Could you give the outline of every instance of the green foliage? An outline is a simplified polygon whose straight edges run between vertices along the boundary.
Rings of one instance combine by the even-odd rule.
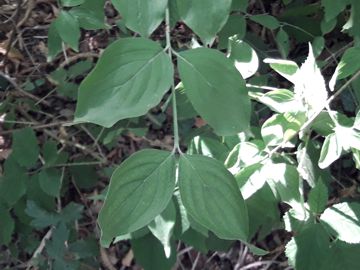
[[[285,253],[291,266],[298,270],[355,270],[360,268],[358,257],[360,250],[360,209],[357,178],[360,165],[360,110],[359,71],[360,5],[358,0],[335,1],[323,0],[308,4],[301,0],[282,0],[280,14],[266,13],[267,3],[249,11],[252,1],[236,0],[214,1],[169,0],[145,1],[112,0],[117,21],[110,26],[105,22],[104,1],[80,0],[61,0],[59,12],[49,26],[48,39],[48,61],[54,60],[60,52],[78,51],[81,37],[88,30],[118,31],[120,37],[103,50],[96,64],[88,60],[71,65],[67,62],[49,74],[48,79],[57,85],[52,90],[63,99],[71,101],[71,108],[76,106],[72,128],[77,131],[68,135],[64,127],[59,136],[30,128],[13,128],[17,114],[29,117],[38,110],[43,115],[52,114],[40,110],[41,99],[38,103],[22,98],[3,102],[0,107],[7,129],[13,129],[10,153],[5,162],[0,180],[0,244],[20,253],[24,250],[30,265],[40,269],[74,269],[99,268],[97,238],[80,234],[79,223],[97,225],[91,211],[100,209],[97,221],[101,231],[97,237],[104,248],[123,240],[129,240],[137,263],[146,269],[171,269],[177,260],[177,245],[179,241],[204,253],[210,250],[225,251],[238,239],[255,255],[267,257],[268,251],[254,247],[274,230],[287,230],[292,236],[286,245]],[[168,126],[172,126],[173,146],[167,141],[155,142],[145,137],[149,132],[169,135]],[[125,158],[118,167],[95,166],[88,157],[97,158],[96,165],[114,157]],[[353,42],[329,48],[328,35],[341,32],[341,40]],[[91,138],[91,147],[81,145],[73,135],[81,132]],[[70,155],[68,145],[84,151],[85,155]],[[111,181],[106,189],[98,180],[107,178]],[[126,140],[131,140],[130,150],[123,150]],[[44,255],[35,253],[38,246],[42,246]],[[134,150],[152,146],[167,150],[153,149]],[[84,206],[70,192],[75,190]],[[31,113],[16,110],[21,105]],[[134,140],[145,141],[134,148]],[[192,37],[177,39],[183,33]]]

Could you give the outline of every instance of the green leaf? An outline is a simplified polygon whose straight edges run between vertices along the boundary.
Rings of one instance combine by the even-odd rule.
[[[118,121],[124,119],[143,115],[151,108],[158,104],[165,93],[171,87],[173,72],[173,67],[170,60],[158,43],[142,38],[124,38],[113,43],[104,51],[95,68],[81,84],[79,90],[78,102],[75,115],[75,122],[89,122],[101,125],[106,127],[110,127]]]
[[[330,32],[335,28],[337,23],[337,19],[333,19],[329,21],[322,20],[321,25],[321,31],[323,35],[324,35]]]
[[[67,7],[72,7],[83,4],[86,1],[84,0],[62,0],[60,1],[62,6]]]
[[[331,91],[332,90],[334,90],[337,79],[338,80],[346,78],[360,70],[360,48],[358,47],[353,47],[348,49],[347,49],[343,55],[329,83]]]
[[[31,128],[24,128],[13,133],[13,139],[12,150],[13,150],[12,154],[14,159],[21,165],[27,168],[31,168],[35,165],[38,158],[39,153],[39,149],[35,133]]]
[[[176,87],[176,103],[178,116],[178,120],[183,120],[193,118],[197,116],[197,112],[194,109],[191,103],[186,95],[185,90],[182,83],[179,83]]]
[[[265,60],[264,58],[264,63],[268,63],[272,69],[273,69],[282,76],[288,80],[293,83],[296,83],[296,76],[299,69],[298,65],[295,62],[287,60],[283,60],[266,58]]]
[[[51,196],[56,197],[58,197],[60,193],[61,185],[62,175],[60,171],[55,169],[45,169],[40,172],[39,177],[39,182],[40,186],[44,192]]]
[[[301,103],[296,100],[293,92],[289,90],[285,89],[277,89],[279,90],[275,90],[268,92],[257,98],[258,101],[264,104],[274,111],[280,113],[293,112],[297,112],[302,110]]]
[[[216,35],[222,28],[225,24],[227,20],[229,15],[232,2],[231,0],[224,0],[220,2],[216,0],[205,0],[201,1],[185,0],[176,0],[179,14],[184,23],[190,27],[202,40],[206,44],[210,44],[213,42]]]
[[[176,261],[176,247],[173,245],[176,243],[172,243],[172,250],[170,258],[166,258],[166,257],[161,244],[152,234],[148,234],[141,238],[131,240],[131,244],[137,263],[141,265],[146,270],[168,270],[172,268]]]
[[[176,219],[176,211],[174,203],[171,199],[168,205],[165,210],[152,221],[148,226],[153,235],[162,243],[166,258],[169,258],[171,254],[171,239]]]
[[[249,2],[248,0],[233,0],[232,3],[231,10],[233,11],[237,10],[241,11],[246,12]]]
[[[326,168],[329,166],[341,156],[342,150],[342,146],[338,139],[338,137],[334,132],[326,137],[322,147],[319,162],[319,167],[322,169]]]
[[[290,49],[290,44],[289,37],[286,31],[282,28],[280,28],[280,29],[276,35],[276,42],[279,50],[282,57],[285,58],[288,56]]]
[[[270,30],[274,30],[280,27],[280,24],[278,20],[274,17],[270,15],[266,15],[259,14],[261,15],[253,15],[249,17],[251,20],[262,25],[263,26],[270,29]]]
[[[321,213],[325,210],[328,200],[328,189],[321,179],[316,183],[316,184],[314,188],[312,188],[309,194],[308,201],[309,207],[312,212],[317,214]]]
[[[95,1],[91,0],[85,0],[85,2],[80,6],[71,9],[70,12],[78,21],[81,28],[83,28],[87,30],[92,30],[103,29],[107,27],[107,26],[104,21],[105,21],[104,6],[104,0],[99,0]]]
[[[313,270],[320,269],[327,260],[328,259],[328,255],[329,239],[327,234],[320,224],[311,224],[305,229],[291,240],[286,246],[286,255],[289,259],[290,264],[295,267],[296,270]]]
[[[117,236],[133,232],[145,226],[149,223],[165,209],[169,202],[173,193],[175,186],[175,160],[174,155],[166,151],[154,150],[141,150],[134,154],[125,161],[116,169],[111,178],[109,189],[103,206],[99,215],[99,224],[102,231],[101,242],[107,242]]]
[[[60,223],[54,230],[52,234],[51,240],[47,242],[46,247],[46,251],[51,258],[56,259],[62,261],[64,256],[67,249],[67,247],[66,243],[68,239],[69,235],[69,231],[63,223]],[[69,269],[67,268],[62,268],[65,269]]]
[[[215,50],[204,48],[198,48],[181,53],[178,59],[178,64],[179,72],[188,96],[195,109],[214,129],[218,135],[233,135],[245,130],[249,127],[250,113],[250,104],[245,83],[238,72],[229,59],[219,52]]]
[[[341,13],[346,7],[350,2],[349,0],[321,0],[321,4],[324,8],[325,14],[325,21],[329,21],[337,17],[339,13]]]
[[[81,33],[80,32],[79,24],[76,18],[68,12],[63,10],[61,10],[59,14],[59,15],[55,21],[55,26],[58,33],[62,40],[70,46],[73,50],[78,51],[79,41]]]
[[[4,206],[0,205],[0,215],[1,219],[0,224],[0,246],[3,245],[7,245],[10,243],[12,234],[14,231],[15,227],[15,223],[12,217],[11,216],[9,211],[2,207]]]
[[[27,200],[32,201],[33,201],[40,207],[48,211],[54,210],[56,208],[56,204],[54,198],[55,197],[50,196],[46,193],[44,192],[40,186],[39,179],[39,174],[36,174],[31,176],[31,177],[27,182],[27,187],[26,196]]]
[[[244,79],[246,79],[254,75],[258,69],[259,65],[259,60],[257,55],[254,49],[249,45],[241,40],[236,36],[232,36],[234,37],[229,38],[229,48],[228,50],[229,54],[229,58],[233,61],[235,66],[240,73]]]
[[[84,209],[84,206],[79,204],[73,203],[75,202],[70,202],[66,207],[62,209],[60,214],[59,216],[62,222],[64,223],[68,223],[73,222],[81,218],[82,213]]]
[[[267,120],[263,125],[261,129],[261,134],[263,138],[265,143],[269,146],[275,146],[284,143],[291,148],[292,144],[288,142],[291,137],[299,131],[305,120],[305,116],[301,113],[295,114],[297,113],[286,113],[284,114],[275,114]]]
[[[47,44],[48,48],[48,52],[47,61],[49,62],[53,60],[62,50],[62,40],[56,28],[56,21],[54,21],[50,24],[48,32],[48,42]]]
[[[39,229],[44,228],[48,226],[57,224],[58,223],[60,219],[58,214],[56,213],[49,212],[39,207],[36,203],[32,201],[28,201],[26,206],[25,213],[29,216],[33,218],[30,225],[34,227]]]
[[[312,45],[314,52],[315,57],[317,57],[321,54],[324,49],[325,45],[325,39],[321,36],[317,37],[315,37],[312,43]]]
[[[191,140],[187,153],[190,154],[200,154],[206,156],[211,157],[223,162],[226,158],[227,153],[228,154],[229,150],[224,144],[214,138],[212,138],[204,136],[196,136]]]
[[[284,163],[279,163],[267,162],[263,167],[260,174],[264,177],[272,190],[275,196],[279,198],[284,202],[288,204],[293,207],[296,211],[303,212],[304,209],[303,204],[302,197],[300,193],[300,188],[299,175],[296,168],[292,165]]]
[[[320,219],[322,223],[324,223],[329,230],[333,234],[341,240],[345,242],[353,244],[360,243],[360,203],[340,203],[326,209],[324,213],[322,214]]]
[[[235,176],[242,195],[246,200],[253,196],[256,192],[262,188],[266,182],[266,178],[262,173],[262,164],[258,163],[256,163],[245,167],[238,172],[237,172]]]
[[[11,206],[15,205],[18,200],[26,193],[26,184],[28,181],[28,176],[26,170],[19,166],[12,154],[11,156],[6,159],[4,166],[4,175],[0,179],[0,202],[4,202],[6,205]]]
[[[236,174],[242,169],[252,164],[260,162],[263,159],[260,155],[260,150],[259,146],[253,143],[247,142],[241,142],[234,147],[226,158],[225,165],[232,174]]]
[[[268,184],[264,184],[262,188],[255,192],[251,197],[246,199],[246,204],[248,209],[249,217],[250,238],[254,237],[257,233],[257,239],[260,240],[267,236],[279,223],[280,217],[279,208],[278,210],[279,201],[275,197],[272,192]]]
[[[125,21],[126,26],[133,31],[139,33],[144,37],[149,37],[154,30],[158,27],[164,18],[165,12],[168,2],[168,0],[147,1],[148,0],[111,0],[117,10],[119,11],[122,17]]]
[[[359,268],[359,263],[360,245],[348,244],[341,241],[337,241],[330,247],[330,252],[327,258],[324,262],[324,267],[320,270],[354,270]]]
[[[212,158],[196,155],[192,156],[188,155],[181,155],[179,162],[179,183],[181,199],[188,213],[194,220],[213,232],[219,237],[223,239],[232,240],[238,239],[247,240],[248,236],[248,219],[246,206],[234,178],[225,168],[222,164]]]
[[[246,33],[246,21],[244,16],[237,14],[233,14],[235,15],[230,15],[225,25],[219,33],[218,35],[219,37],[219,43],[218,48],[221,49],[226,49],[228,46],[228,41],[229,37],[236,35],[239,39],[243,39]]]
[[[66,163],[67,158],[67,154],[65,151],[61,152],[58,153],[57,144],[56,142],[52,140],[49,140],[44,143],[42,151],[43,157],[45,162],[45,166],[50,166],[61,163]]]

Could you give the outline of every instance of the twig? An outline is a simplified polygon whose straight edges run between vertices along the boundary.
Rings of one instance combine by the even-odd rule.
[[[42,239],[38,247],[33,254],[31,258],[27,263],[27,267],[26,270],[30,270],[30,269],[33,265],[32,266],[32,261],[38,257],[42,252],[45,247],[46,243],[46,241],[50,239],[52,235],[53,229],[54,228],[50,228],[50,229],[45,235]]]
[[[63,68],[72,62],[73,62],[79,59],[84,58],[99,58],[100,55],[96,53],[90,52],[86,52],[84,53],[80,53],[70,57],[67,57],[59,66],[59,68]]]
[[[102,261],[105,267],[110,270],[116,270],[116,269],[111,262],[107,254],[106,250],[102,247],[100,247],[100,253]]]
[[[13,87],[13,88],[21,94],[27,97],[36,101],[42,100],[41,99],[22,89],[15,81],[15,80],[6,74],[4,72],[0,71],[0,76],[7,80]],[[50,103],[46,102],[47,101],[42,101],[41,103],[49,107],[51,106]]]
[[[199,260],[201,254],[202,253],[198,252],[194,262],[192,266],[191,270],[195,270]]]
[[[28,19],[32,11],[35,6],[35,1],[33,0],[28,0],[27,7],[26,11],[23,17],[19,23],[17,23],[17,28],[20,28]]]
[[[28,122],[20,122],[12,121],[16,124],[35,125],[33,126],[30,127],[35,130],[38,129],[45,129],[51,127],[62,126],[66,126],[66,124],[72,123],[70,122],[59,122],[44,124],[36,125],[38,123]],[[17,131],[22,129],[20,128],[16,129],[8,130],[1,132],[0,131],[0,135],[4,135],[11,134]],[[12,122],[10,121],[0,121],[0,123],[3,122]]]

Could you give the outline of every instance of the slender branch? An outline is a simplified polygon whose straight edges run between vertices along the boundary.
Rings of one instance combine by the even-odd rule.
[[[33,254],[30,260],[27,262],[27,266],[26,270],[30,270],[33,265],[32,266],[32,261],[38,257],[41,254],[45,247],[46,243],[46,241],[50,239],[52,235],[53,229],[54,228],[50,228],[43,238],[42,239],[39,245]]]
[[[15,81],[15,80],[6,74],[4,72],[0,71],[0,76],[7,80],[12,86],[12,87],[22,95],[27,97],[36,101],[38,101],[41,99],[37,97],[28,92],[27,92],[20,87]],[[42,101],[41,103],[49,107],[51,106],[50,103],[46,102],[47,101]]]
[[[173,79],[171,87],[172,97],[173,120],[174,140],[174,146],[173,151],[177,151],[181,152],[179,144],[179,138],[178,123],[177,110],[176,93],[174,81]],[[171,62],[172,60],[172,53],[173,53],[171,45],[170,28],[170,19],[169,10],[167,7],[165,15],[165,21],[166,27],[165,25],[166,31],[166,49],[168,50],[168,54]]]

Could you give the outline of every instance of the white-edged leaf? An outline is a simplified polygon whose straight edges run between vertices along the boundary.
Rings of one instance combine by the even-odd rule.
[[[340,203],[326,209],[322,215],[320,219],[322,223],[326,224],[331,233],[342,241],[353,244],[360,243],[360,204],[355,202],[351,203],[345,203]]]
[[[168,205],[165,210],[152,221],[148,226],[149,229],[156,238],[162,243],[166,257],[169,258],[171,254],[171,238],[175,224],[176,218],[176,209],[173,201],[171,199]]]
[[[264,62],[270,65],[270,67],[282,76],[291,82],[295,84],[297,80],[296,80],[299,69],[298,65],[294,62],[289,60],[286,60],[276,59],[267,58],[263,60]]]
[[[360,70],[360,48],[358,47],[353,47],[348,49],[347,49],[343,55],[329,83],[329,87],[333,92],[335,87],[337,80],[343,79],[351,75]]]
[[[326,168],[340,157],[342,152],[342,146],[339,141],[337,136],[334,132],[326,137],[322,147],[319,161],[318,166],[322,169]]]
[[[229,53],[228,57],[234,61],[235,66],[240,73],[244,79],[246,79],[254,75],[258,69],[259,65],[259,60],[255,50],[249,45],[245,42],[241,40],[236,36],[229,37],[229,47],[228,51]]]
[[[289,90],[285,89],[278,89],[266,93],[261,96],[257,98],[258,101],[264,104],[274,111],[280,113],[293,112],[297,112],[302,110],[303,109],[300,102],[296,100],[293,92]]]

